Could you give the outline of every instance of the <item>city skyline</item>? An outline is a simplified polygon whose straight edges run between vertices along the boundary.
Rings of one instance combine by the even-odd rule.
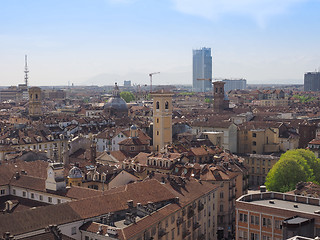
[[[24,82],[24,55],[27,54],[30,73],[29,83],[33,86],[46,85],[66,85],[70,82],[76,85],[111,85],[115,82],[123,83],[124,80],[131,80],[135,84],[149,84],[148,73],[158,71],[162,73],[153,78],[154,84],[192,84],[192,49],[207,47],[212,49],[213,67],[213,78],[246,78],[249,84],[276,83],[290,83],[303,84],[304,72],[313,71],[320,67],[319,54],[316,50],[320,35],[316,31],[319,18],[317,11],[320,6],[320,0],[285,0],[280,3],[273,0],[256,2],[252,0],[234,1],[202,0],[198,1],[184,0],[146,1],[142,0],[52,1],[45,2],[32,0],[27,2],[11,1],[4,1],[2,5],[4,10],[0,18],[1,49],[0,63],[3,69],[0,73],[1,85],[16,85]]]

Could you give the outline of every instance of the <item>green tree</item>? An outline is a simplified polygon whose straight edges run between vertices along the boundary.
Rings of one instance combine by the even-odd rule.
[[[266,181],[266,186],[268,190],[284,192],[289,191],[295,189],[296,184],[301,181],[307,181],[318,182],[320,178],[319,169],[320,171],[320,162],[310,150],[297,149],[295,150],[290,150],[283,154],[281,156],[279,160],[268,173]]]
[[[130,92],[126,91],[124,91],[120,93],[121,98],[122,98],[128,103],[134,100],[135,99],[134,95]]]

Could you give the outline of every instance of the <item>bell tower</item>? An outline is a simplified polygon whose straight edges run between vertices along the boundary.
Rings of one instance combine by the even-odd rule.
[[[167,145],[172,143],[172,96],[174,94],[162,91],[161,92],[157,92],[150,94],[153,98],[153,150],[158,152],[162,149]]]
[[[214,111],[216,112],[220,112],[224,110],[229,108],[229,99],[228,101],[226,94],[225,96],[224,86],[225,82],[221,81],[217,81],[213,82],[213,88],[214,102],[213,107],[214,105]]]
[[[38,87],[32,87],[30,88],[29,89],[29,116],[32,118],[36,119],[42,116],[41,103],[41,89]]]

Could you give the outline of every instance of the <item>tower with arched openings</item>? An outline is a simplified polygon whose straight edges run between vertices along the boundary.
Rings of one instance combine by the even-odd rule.
[[[155,92],[150,95],[153,97],[153,147],[154,151],[159,151],[167,145],[172,143],[172,98],[173,94],[168,92],[160,91],[162,92]]]

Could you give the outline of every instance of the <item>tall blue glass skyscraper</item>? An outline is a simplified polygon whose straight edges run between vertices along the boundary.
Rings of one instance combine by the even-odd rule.
[[[211,81],[212,77],[212,63],[211,48],[203,48],[199,49],[193,50],[193,91],[198,92],[207,92],[212,90],[212,85]],[[199,79],[205,79],[203,80],[197,80]]]

